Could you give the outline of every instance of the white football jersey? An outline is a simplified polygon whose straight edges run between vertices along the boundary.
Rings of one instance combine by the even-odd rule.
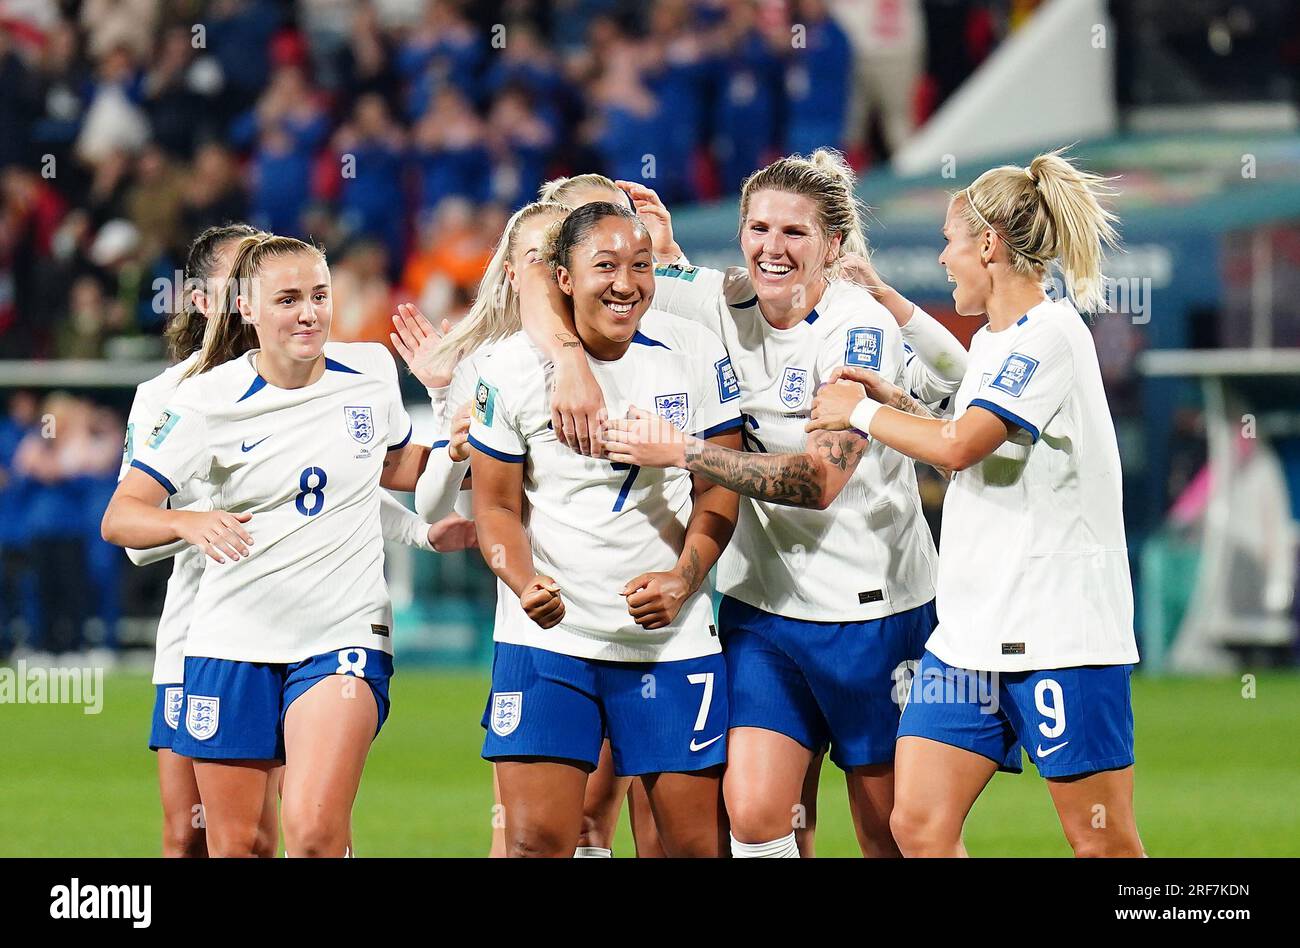
[[[996,333],[982,327],[972,339],[968,372],[955,400],[957,417],[971,407],[982,407],[1019,426],[1020,430],[984,461],[954,475],[945,497],[937,606],[939,625],[926,646],[949,665],[979,670],[1018,671],[1137,662],[1133,625],[1133,599],[1123,519],[1120,457],[1093,341],[1081,317],[1069,303],[1047,301],[1034,307],[1014,325]]]
[[[213,508],[253,514],[246,527],[254,540],[249,557],[220,565],[206,557],[192,614],[185,655],[285,664],[350,645],[391,652],[391,606],[383,573],[383,547],[379,510],[379,481],[386,452],[408,443],[412,424],[402,404],[394,361],[384,346],[368,343],[329,343],[325,346],[326,370],[317,382],[299,389],[281,389],[267,383],[255,370],[256,350],[181,383],[147,436],[139,431],[133,464],[171,490],[196,478],[206,486]]]
[[[206,555],[193,546],[187,546],[175,554],[158,624],[153,679],[154,684],[177,683],[183,681],[184,645]],[[148,433],[172,397],[183,375],[198,358],[197,352],[181,362],[168,368],[157,376],[138,385],[128,418],[120,480],[129,469],[139,444]],[[177,489],[168,502],[173,509],[198,510],[212,509],[205,485],[195,479],[176,485]]]
[[[799,508],[741,497],[739,522],[734,537],[718,564],[718,586],[723,593],[771,613],[801,620],[843,622],[867,621],[907,610],[933,600],[937,553],[923,516],[912,460],[881,444],[871,442],[846,486],[826,510]],[[896,321],[866,290],[841,280],[830,284],[815,309],[799,324],[786,330],[773,328],[762,316],[747,271],[663,265],[656,268],[655,307],[702,323],[721,338],[729,355],[727,391],[743,412],[745,449],[765,453],[803,453],[809,435],[805,430],[816,390],[842,364],[871,369],[898,385],[905,381],[903,344]]]
[[[684,470],[629,467],[581,455],[558,443],[551,426],[550,399],[553,366],[522,332],[502,342],[481,365],[469,437],[474,448],[499,459],[524,464],[525,522],[537,572],[556,579],[566,606],[566,616],[558,626],[544,630],[529,619],[512,592],[500,583],[495,639],[585,658],[622,662],[674,661],[721,651],[712,619],[711,585],[707,582],[684,604],[671,626],[650,632],[636,625],[620,592],[626,582],[645,572],[672,570],[677,565],[692,507],[692,476]],[[721,342],[703,329],[662,314],[648,313],[624,357],[609,363],[587,358],[611,416],[622,416],[633,405],[658,414],[686,432],[706,437],[738,429],[740,424]]]

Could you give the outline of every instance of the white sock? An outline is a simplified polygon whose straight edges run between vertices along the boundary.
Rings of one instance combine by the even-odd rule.
[[[771,841],[759,843],[743,843],[731,835],[731,851],[733,858],[800,858],[795,835],[793,831],[786,836]]]
[[[574,858],[612,858],[612,849],[608,848],[585,846],[579,846],[575,851]]]

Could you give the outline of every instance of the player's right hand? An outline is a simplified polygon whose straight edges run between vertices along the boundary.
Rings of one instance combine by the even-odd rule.
[[[520,602],[529,618],[544,629],[553,627],[564,618],[565,609],[558,584],[550,577],[537,573],[521,592]]]
[[[631,181],[619,180],[614,183],[629,196],[635,212],[649,232],[656,261],[664,263],[671,263],[684,255],[674,239],[670,213],[656,192],[640,183]]]
[[[552,423],[557,440],[581,454],[596,457],[601,457],[601,434],[607,417],[603,393],[584,357],[580,360],[563,360],[555,365],[555,381],[551,399]]]
[[[861,383],[867,395],[881,404],[890,405],[903,391],[901,387],[888,381],[873,370],[849,366],[839,366],[832,373],[829,380],[831,384],[843,380]]]
[[[436,374],[430,368],[431,356],[451,328],[450,322],[444,318],[439,328],[435,328],[413,303],[398,304],[397,312],[392,318],[395,331],[389,334],[393,347],[407,364],[413,374],[428,388],[435,389],[450,385],[452,368]]]
[[[453,419],[448,448],[450,459],[456,462],[461,462],[469,459],[468,436],[470,421],[471,403],[467,402],[457,410]]]
[[[841,256],[839,260],[840,278],[858,285],[868,290],[879,301],[891,289],[883,280],[868,257],[864,255],[850,252]]]
[[[250,555],[248,549],[253,543],[252,535],[241,526],[251,520],[252,514],[216,510],[207,512],[189,511],[176,511],[178,536],[199,549],[218,563],[225,563],[228,556],[233,562]]]

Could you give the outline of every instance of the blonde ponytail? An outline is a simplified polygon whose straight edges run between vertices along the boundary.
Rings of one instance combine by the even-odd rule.
[[[326,257],[320,248],[295,238],[260,232],[254,236],[245,237],[239,241],[219,307],[207,320],[199,357],[185,374],[186,378],[200,374],[256,348],[258,343],[255,327],[244,319],[237,306],[239,295],[251,295],[253,282],[264,262],[270,258],[300,253],[316,254],[323,262]]]
[[[543,183],[539,188],[538,203],[558,203],[572,207],[574,195],[585,189],[604,188],[619,196],[623,194],[613,180],[599,173],[586,173],[575,176],[554,178]]]
[[[560,216],[568,214],[571,209],[556,202],[538,201],[521,208],[509,220],[481,279],[475,299],[468,312],[437,345],[429,359],[429,370],[436,374],[451,374],[461,359],[484,345],[504,338],[521,330],[518,299],[506,273],[506,264],[513,254],[519,230],[524,222],[541,214],[550,213]]]
[[[1052,262],[1060,268],[1068,292],[1082,312],[1097,312],[1105,307],[1105,294],[1101,263],[1105,248],[1118,246],[1117,217],[1100,202],[1116,193],[1109,185],[1110,179],[1079,169],[1058,150],[1036,156],[1027,168],[1004,166],[988,170],[958,196],[965,199],[967,221],[973,231],[986,227],[995,231],[1006,244],[1014,271],[1043,280]]]
[[[741,225],[747,217],[752,196],[762,190],[774,190],[806,196],[816,203],[823,237],[829,242],[837,234],[840,238],[839,256],[826,270],[829,279],[838,277],[840,267],[839,258],[848,253],[869,256],[869,249],[864,227],[865,207],[856,195],[856,177],[841,153],[833,149],[820,148],[807,157],[795,155],[782,158],[751,174],[742,185],[740,205]]]

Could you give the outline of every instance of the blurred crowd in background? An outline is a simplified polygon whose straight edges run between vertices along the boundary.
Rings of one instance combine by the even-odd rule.
[[[733,196],[744,176],[777,154],[839,145],[859,169],[888,156],[1034,6],[1036,0],[395,0],[80,0],[0,0],[0,358],[86,358],[156,354],[169,297],[155,289],[182,265],[186,243],[204,226],[234,219],[319,242],[330,254],[336,290],[335,339],[385,341],[394,298],[415,300],[433,317],[463,314],[506,216],[552,175],[589,171],[648,181],[671,205]]]
[[[395,302],[413,299],[433,318],[462,316],[510,211],[530,200],[547,177],[591,171],[648,182],[670,205],[733,198],[744,176],[779,154],[837,145],[860,171],[888,157],[1037,4],[1035,0],[217,0],[0,0],[0,359],[162,358],[163,329],[190,239],[206,226],[233,220],[317,241],[330,256],[335,300],[333,339],[386,343]],[[8,391],[0,438],[0,657],[21,628],[25,653],[75,653],[91,639],[111,647],[126,585],[139,573],[99,538],[98,519],[116,478],[123,430],[121,414],[72,396]]]

